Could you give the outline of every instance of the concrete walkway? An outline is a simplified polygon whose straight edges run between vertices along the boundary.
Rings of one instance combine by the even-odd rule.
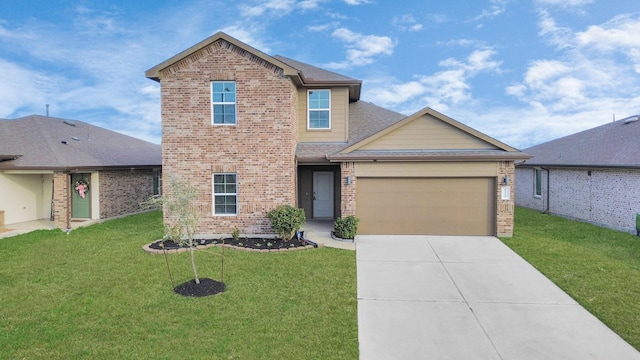
[[[355,243],[352,241],[342,241],[332,238],[331,233],[333,229],[334,220],[307,220],[305,224],[302,226],[301,230],[305,232],[304,238],[314,242],[321,246],[350,250],[355,250]]]
[[[494,237],[381,236],[357,236],[356,241],[359,345],[361,359],[519,359],[640,359],[640,354],[529,264]]]
[[[55,225],[53,221],[43,219],[10,224],[0,227],[0,239],[15,236],[37,230],[50,230],[55,229]],[[88,226],[103,220],[82,219],[84,220],[72,220],[71,227],[72,229],[76,229],[80,227]]]

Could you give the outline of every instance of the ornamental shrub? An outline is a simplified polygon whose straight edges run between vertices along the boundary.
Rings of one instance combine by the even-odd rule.
[[[271,227],[284,242],[291,240],[296,233],[304,223],[306,219],[303,209],[293,207],[289,205],[280,205],[266,214],[271,223]]]
[[[358,218],[350,214],[349,216],[336,219],[334,223],[334,229],[336,236],[337,236],[343,239],[354,239],[356,235],[357,231],[357,227],[359,220]]]

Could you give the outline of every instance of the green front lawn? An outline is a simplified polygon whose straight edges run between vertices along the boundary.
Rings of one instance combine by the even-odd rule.
[[[162,220],[159,211],[110,221],[73,231],[68,235],[60,231],[40,231],[0,240],[0,359],[7,359],[116,359],[358,359],[356,280],[355,252],[325,248],[268,254],[226,250],[224,279],[228,289],[224,293],[204,298],[187,298],[173,294],[163,255],[146,254],[140,246],[162,237]],[[169,256],[176,284],[192,279],[187,252]],[[199,276],[220,279],[219,257],[198,251]]]
[[[558,217],[544,214],[528,209],[516,208],[514,237],[502,239],[505,243],[549,278],[578,302],[636,348],[640,350],[640,237]]]

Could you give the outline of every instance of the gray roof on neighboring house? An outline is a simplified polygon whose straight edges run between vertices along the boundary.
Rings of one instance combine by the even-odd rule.
[[[332,143],[298,143],[296,153],[299,160],[304,161],[314,161],[327,160],[326,156],[334,154],[406,118],[406,115],[382,108],[371,103],[362,101],[349,103],[349,137],[348,142]]]
[[[81,121],[34,115],[12,120],[0,119],[0,170],[62,170],[98,168],[128,168],[162,166],[161,145],[155,144],[89,124]]]
[[[597,127],[534,146],[523,150],[535,157],[518,166],[550,166],[573,167],[607,167],[640,168],[640,114]]]

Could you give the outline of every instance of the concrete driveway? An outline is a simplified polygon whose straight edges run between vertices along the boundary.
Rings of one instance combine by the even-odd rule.
[[[519,359],[640,359],[640,353],[588,312],[554,284],[495,237],[395,236],[356,236],[359,347],[361,359]]]

